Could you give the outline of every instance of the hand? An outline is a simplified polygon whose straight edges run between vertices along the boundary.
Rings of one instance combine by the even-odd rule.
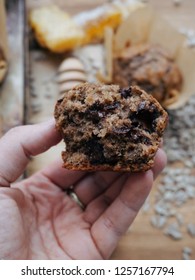
[[[154,168],[144,173],[135,174],[110,172],[95,172],[91,173],[65,170],[61,167],[62,163],[61,159],[25,180],[14,183],[24,170],[30,158],[45,151],[62,140],[55,129],[54,120],[36,125],[23,126],[10,130],[0,141],[0,259],[106,259],[110,257],[120,238],[130,226],[144,202],[151,189],[154,178],[160,173],[166,162],[166,156],[160,148],[156,155]],[[85,211],[67,194],[66,190],[73,185],[74,191],[85,206]]]

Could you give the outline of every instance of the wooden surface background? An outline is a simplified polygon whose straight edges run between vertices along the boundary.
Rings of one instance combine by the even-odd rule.
[[[182,259],[182,250],[184,246],[188,246],[193,249],[192,259],[195,259],[195,238],[190,237],[186,232],[185,227],[183,230],[184,238],[179,241],[172,240],[164,235],[163,231],[153,228],[150,224],[150,219],[153,212],[153,207],[146,213],[141,211],[132,226],[126,234],[121,240],[117,248],[112,256],[112,259]],[[178,28],[187,27],[185,28],[195,29],[195,22],[194,18],[195,4],[195,0],[188,0],[182,1],[182,5],[178,7],[174,7],[172,0],[165,0],[161,1],[149,0],[148,2],[153,5],[158,12],[160,11],[163,16]],[[55,2],[64,9],[70,13],[74,14],[78,12],[90,9],[105,2],[104,0],[97,0],[93,1],[89,0],[78,0],[68,1],[58,0],[54,1],[48,0],[26,0],[27,9],[40,5],[43,5],[51,2]],[[185,205],[182,209],[183,212],[189,221],[195,220],[195,202],[193,199],[191,202]],[[36,59],[39,61],[39,53],[34,52],[30,56],[30,62],[32,66]],[[28,111],[24,116],[23,111],[22,111],[19,118],[21,123],[21,114],[28,120],[27,122],[35,123],[37,119],[30,119]],[[154,185],[153,191],[149,198],[150,204],[154,204],[155,189]],[[21,84],[23,84],[23,79],[21,72],[17,79],[21,79]],[[21,100],[26,91],[20,91]],[[36,67],[42,67],[39,63]],[[47,54],[44,59],[47,60]],[[23,104],[22,100],[19,104]],[[14,121],[10,123],[14,125]]]

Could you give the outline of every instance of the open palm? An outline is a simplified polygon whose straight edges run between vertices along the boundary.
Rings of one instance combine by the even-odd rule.
[[[130,226],[150,191],[154,179],[163,168],[166,160],[163,151],[159,150],[156,156],[154,168],[148,172],[136,174],[107,172],[80,172],[64,170],[61,166],[61,162],[54,163],[27,179],[17,183],[13,183],[21,174],[25,168],[30,156],[34,156],[46,150],[60,141],[60,137],[54,127],[54,122],[50,121],[38,125],[18,127],[12,130],[0,140],[0,255],[0,259],[108,259],[116,247],[120,238]],[[66,193],[70,186],[74,186],[74,191],[85,206],[85,211]]]

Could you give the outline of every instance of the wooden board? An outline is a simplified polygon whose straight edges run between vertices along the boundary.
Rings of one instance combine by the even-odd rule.
[[[154,203],[156,192],[156,187],[158,183],[157,181],[149,198],[151,207],[147,213],[141,211],[132,226],[126,234],[121,240],[117,248],[113,254],[112,259],[182,259],[182,251],[184,247],[189,247],[193,249],[193,252],[190,258],[195,259],[195,238],[190,237],[183,225],[182,230],[184,237],[182,240],[176,241],[171,239],[164,234],[162,230],[154,229],[149,222],[154,211]],[[174,25],[179,28],[184,27],[195,29],[195,22],[193,13],[195,9],[195,1],[189,0],[183,1],[182,7],[174,7],[173,1],[168,0],[160,1],[151,0],[150,3],[168,20]],[[70,13],[74,14],[80,11],[89,9],[101,4],[106,1],[101,0],[91,1],[84,0],[64,1],[57,0],[54,2]],[[31,74],[35,76],[37,83],[41,77],[36,77],[36,69],[43,67],[48,64],[45,62],[50,55],[42,50],[36,50],[32,48],[29,55]],[[27,122],[35,123],[48,117],[52,114],[51,107],[43,108],[36,116],[30,112],[31,108],[35,99],[32,95],[32,89],[30,89],[31,95],[28,101],[28,111],[26,116]],[[186,222],[195,220],[195,201],[191,200],[182,207],[182,211],[187,219]],[[48,0],[34,1],[27,0],[27,7],[29,9],[38,5],[44,5],[53,2]],[[48,106],[53,106],[56,95],[55,90],[51,85],[50,90],[51,97],[48,102]],[[43,88],[39,93],[38,98],[41,100],[47,94],[42,83]],[[61,58],[55,57],[52,63],[57,66]],[[50,65],[47,66],[47,71],[50,71]],[[51,67],[51,76],[54,75],[53,71]]]

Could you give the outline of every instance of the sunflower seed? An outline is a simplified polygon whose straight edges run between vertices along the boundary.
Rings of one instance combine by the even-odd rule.
[[[195,224],[191,223],[187,225],[187,229],[189,234],[193,237],[195,237]]]
[[[156,216],[152,216],[151,219],[151,223],[155,228],[159,228],[159,229],[164,227],[164,224],[165,226],[167,220],[166,216],[158,215],[154,215]]]
[[[190,260],[191,258],[191,256],[190,256],[192,253],[192,249],[188,247],[184,247],[182,252],[182,256],[183,260]]]
[[[183,237],[178,225],[179,224],[174,223],[172,224],[170,224],[167,228],[164,233],[169,236],[175,240],[183,239],[181,238]]]

